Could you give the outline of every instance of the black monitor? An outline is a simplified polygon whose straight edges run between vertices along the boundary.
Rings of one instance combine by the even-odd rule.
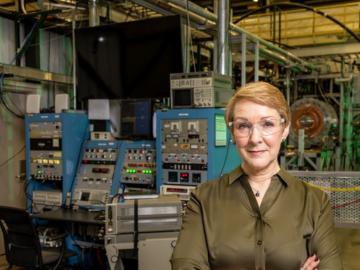
[[[151,19],[93,27],[81,28],[76,30],[77,81],[77,101],[84,109],[88,99],[106,98],[110,99],[143,98],[161,98],[170,96],[170,84],[169,77],[170,73],[183,72],[182,58],[181,25],[180,16],[167,16]]]

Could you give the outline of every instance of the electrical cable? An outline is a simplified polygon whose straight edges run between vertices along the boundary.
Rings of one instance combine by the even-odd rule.
[[[52,270],[56,270],[60,265],[60,264],[62,261],[64,257],[65,253],[65,243],[63,242],[61,247],[61,251],[59,252],[61,252],[59,257],[58,260],[55,265],[52,269]]]
[[[351,201],[343,203],[344,204],[335,205],[331,207],[333,209],[344,208],[344,207],[358,203],[360,203],[360,199],[356,199],[356,200]]]
[[[222,176],[228,156],[230,146],[231,140],[231,135],[229,135],[227,139],[227,144],[226,151],[223,163],[219,176],[220,177]]]
[[[6,160],[0,164],[0,168],[2,168],[4,166],[18,155],[25,149],[25,145],[21,147],[19,151],[14,154],[14,155],[10,157]]]
[[[328,14],[322,11],[307,5],[296,3],[284,2],[286,3],[277,3],[266,5],[257,9],[249,11],[243,15],[237,20],[233,23],[235,24],[239,23],[242,20],[246,18],[251,15],[264,11],[271,8],[282,7],[295,7],[305,9],[311,11],[320,15],[330,20],[341,27],[359,42],[360,42],[360,37],[355,34],[352,30],[335,18]]]
[[[40,18],[33,26],[29,33],[24,40],[23,44],[15,55],[15,56],[10,63],[11,65],[18,60],[20,60],[22,56],[28,48],[34,36],[34,32],[39,29],[40,25],[45,20],[46,16],[46,15],[42,14]],[[17,117],[17,118],[24,119],[24,115],[17,113],[11,109],[9,105],[6,101],[4,97],[5,95],[3,84],[4,82],[4,78],[5,74],[1,72],[0,79],[0,100],[3,105],[6,109],[8,111],[13,115]]]
[[[4,95],[4,98],[8,98],[9,102],[11,103],[14,108],[16,108],[17,111],[20,112],[19,115],[24,115],[25,113],[26,112],[22,112],[24,111],[18,107],[18,106],[13,100],[10,95],[6,95],[5,97]],[[23,93],[11,93],[14,94],[19,94],[23,95]],[[4,90],[4,94],[6,92],[7,94],[7,91]]]
[[[5,108],[5,109],[13,115],[17,117],[17,118],[24,119],[24,115],[19,114],[12,110],[7,103],[4,98],[3,83],[2,84],[3,80],[3,76],[1,74],[0,79],[0,99],[1,103]]]

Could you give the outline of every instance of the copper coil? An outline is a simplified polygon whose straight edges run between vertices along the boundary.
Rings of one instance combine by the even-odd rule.
[[[322,130],[324,126],[324,115],[318,106],[314,106],[313,104],[303,104],[298,107],[292,114],[292,127],[295,133],[298,134],[299,129],[304,129],[305,133],[308,138],[315,138]]]

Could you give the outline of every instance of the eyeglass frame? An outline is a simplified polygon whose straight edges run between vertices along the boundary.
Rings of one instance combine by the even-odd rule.
[[[246,122],[251,123],[252,126],[250,130],[249,131],[248,135],[244,136],[239,136],[242,138],[250,137],[252,134],[255,127],[259,122],[264,121],[262,120],[261,120],[254,124],[247,120],[243,122]],[[233,133],[234,128],[233,123],[236,121],[231,121],[229,122],[228,123],[228,129],[229,127],[232,131]],[[281,119],[276,119],[280,121],[280,125],[286,124],[284,123],[286,122],[285,119],[282,117],[279,118]],[[275,133],[268,134],[264,134],[261,130],[260,133],[263,136],[269,136],[274,134],[278,131],[273,132]]]

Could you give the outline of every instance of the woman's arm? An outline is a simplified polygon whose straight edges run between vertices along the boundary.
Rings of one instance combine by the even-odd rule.
[[[323,193],[321,199],[321,205],[320,212],[317,217],[314,224],[315,225],[314,230],[312,237],[312,249],[314,253],[320,261],[318,268],[320,270],[342,270],[342,264],[336,238],[334,227],[334,221],[330,204],[327,194]]]
[[[196,193],[192,194],[187,206],[182,225],[182,229],[179,235],[177,243],[173,253],[171,261],[173,270],[206,270],[210,269],[208,261],[208,251],[206,242],[206,238],[204,230],[203,221],[202,209],[200,200],[197,197]]]

